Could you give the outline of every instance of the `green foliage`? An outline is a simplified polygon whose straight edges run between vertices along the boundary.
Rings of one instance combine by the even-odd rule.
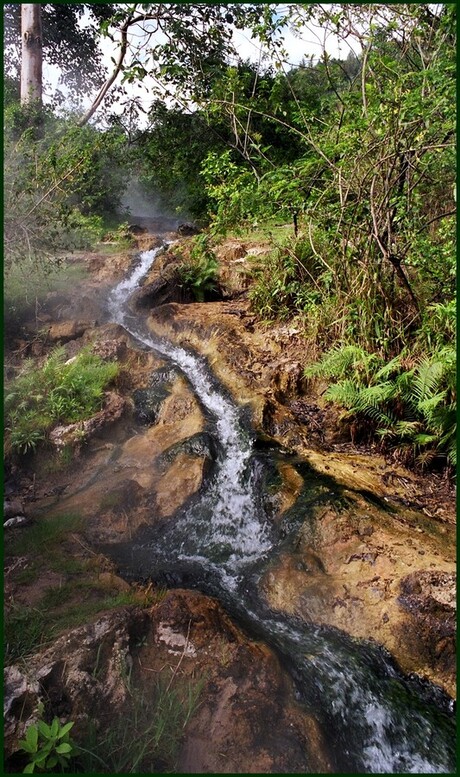
[[[302,237],[297,239],[288,237],[255,264],[254,275],[254,283],[250,290],[249,295],[255,311],[265,319],[287,319],[299,314],[313,314],[323,304],[322,291],[328,284],[328,269],[320,262],[312,251],[309,241]]]
[[[147,197],[151,194],[157,200],[159,196],[165,212],[176,213],[200,221],[207,221],[207,213],[209,206],[209,197],[198,174],[201,164],[210,152],[222,151],[225,147],[223,142],[208,124],[204,116],[198,111],[188,114],[176,109],[168,109],[161,101],[156,101],[152,106],[149,113],[149,127],[141,136],[134,150],[136,170]]]
[[[411,367],[406,367],[407,355],[401,354],[387,362],[375,355],[367,353],[358,346],[334,347],[317,365],[312,365],[305,370],[306,377],[319,376],[334,380],[325,393],[325,398],[345,408],[348,419],[359,425],[360,421],[370,422],[372,430],[383,440],[399,450],[405,449],[416,462],[424,466],[436,459],[443,459],[453,466],[456,462],[456,351],[451,347],[445,347],[419,359]]]
[[[124,606],[137,605],[142,603],[139,595],[135,590],[114,594],[107,594],[102,585],[78,577],[65,584],[48,590],[40,603],[35,607],[27,607],[15,604],[9,608],[5,616],[4,631],[4,653],[7,664],[20,660],[24,660],[64,631],[84,624],[99,613]],[[69,567],[63,556],[54,555],[51,560],[50,566],[57,571],[66,572],[74,576],[83,570]],[[61,609],[65,602],[65,610]]]
[[[422,322],[417,334],[417,340],[421,348],[429,350],[434,349],[441,348],[455,342],[456,336],[457,315],[456,296],[452,300],[441,303],[435,303],[428,306],[424,312]]]
[[[228,229],[237,225],[242,226],[249,221],[253,222],[255,209],[262,215],[260,211],[260,202],[257,198],[257,183],[252,173],[242,165],[235,162],[231,151],[227,150],[222,153],[210,152],[201,165],[201,175],[205,183],[205,188],[210,201],[209,209],[212,220],[212,233],[217,234],[225,234]]]
[[[82,350],[75,359],[67,361],[64,347],[58,347],[52,353],[41,368],[37,369],[32,361],[26,360],[19,375],[5,387],[4,407],[6,424],[6,448],[10,447],[15,452],[23,454],[36,449],[38,443],[46,439],[46,434],[54,425],[61,423],[65,424],[87,419],[102,408],[105,387],[117,376],[119,369],[117,364],[105,362],[87,349]]]
[[[132,687],[129,675],[126,682],[130,693],[129,707],[126,714],[101,733],[94,726],[90,727],[87,738],[79,749],[79,760],[85,772],[124,773],[158,773],[174,771],[179,748],[185,727],[197,709],[204,681],[176,679],[174,683],[164,681],[160,675],[152,698]]]
[[[6,277],[15,265],[29,262],[31,265],[56,263],[62,251],[87,248],[103,235],[103,218],[117,210],[125,187],[127,175],[124,135],[118,130],[99,131],[91,127],[78,128],[72,120],[56,119],[48,110],[41,115],[42,126],[38,138],[34,129],[23,129],[29,120],[27,116],[20,118],[25,110],[13,104],[5,113],[4,176],[4,254]]]
[[[353,373],[361,384],[370,380],[377,367],[381,366],[382,362],[376,354],[366,352],[362,347],[353,345],[346,346],[336,346],[323,356],[320,362],[308,366],[304,371],[305,377],[310,378],[318,376],[329,378],[345,379],[345,377]]]
[[[128,228],[129,224],[125,221],[117,226],[115,229],[105,233],[104,238],[104,242],[113,242],[117,244],[119,248],[132,248],[135,244],[135,238]]]
[[[7,612],[4,621],[4,657],[7,664],[12,663],[29,655],[36,651],[43,643],[45,639],[44,613],[40,608],[17,605],[13,605]]]
[[[45,772],[55,771],[58,766],[60,771],[69,771],[70,759],[75,755],[76,749],[70,739],[69,733],[75,723],[71,722],[62,725],[56,716],[49,726],[41,719],[35,724],[29,725],[25,733],[25,739],[19,741],[19,751],[24,751],[30,758],[22,773]]]
[[[357,26],[362,28],[362,53],[339,62],[325,55],[321,63],[306,62],[286,73],[256,72],[253,65],[224,67],[204,107],[210,123],[227,126],[227,140],[232,150],[210,152],[200,167],[210,202],[211,232],[219,233],[274,217],[292,222],[309,245],[317,266],[311,278],[291,267],[289,257],[271,256],[257,274],[253,298],[255,309],[266,318],[287,318],[301,314],[318,342],[352,342],[390,357],[406,346],[418,328],[425,329],[427,347],[452,343],[451,326],[445,319],[449,331],[429,332],[431,306],[450,304],[455,295],[455,175],[453,105],[455,98],[455,12],[452,6],[441,6],[432,13],[415,6],[385,8],[353,5],[335,9],[301,6],[291,7],[279,24],[295,28],[317,15],[325,29],[349,32]],[[272,49],[272,62],[279,58],[272,36],[274,20],[267,15],[253,29]],[[314,301],[319,296],[324,313]]]
[[[209,238],[205,233],[197,236],[193,239],[193,245],[190,252],[190,257],[181,264],[178,269],[180,281],[181,285],[185,288],[191,290],[195,298],[198,302],[202,302],[217,289],[217,278],[218,262],[214,252],[210,247]]]

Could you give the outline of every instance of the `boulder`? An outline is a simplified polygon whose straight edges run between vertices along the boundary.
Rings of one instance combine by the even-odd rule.
[[[50,432],[49,437],[50,441],[55,447],[59,451],[68,446],[73,446],[77,452],[82,443],[92,435],[106,425],[119,419],[127,405],[127,400],[114,392],[106,392],[106,398],[104,408],[87,420],[81,421],[66,425],[61,425],[56,427]]]
[[[54,342],[65,343],[80,337],[89,329],[91,329],[97,326],[97,321],[68,320],[52,324],[47,331],[47,336],[50,341]]]
[[[19,740],[29,725],[36,721],[39,702],[45,706],[43,716],[47,721],[58,715],[62,723],[73,721],[72,737],[78,744],[84,737],[90,723],[96,724],[100,739],[132,715],[133,700],[142,697],[154,716],[159,684],[172,694],[184,692],[197,694],[197,702],[184,729],[175,732],[178,742],[177,773],[327,773],[332,771],[326,740],[315,718],[296,703],[290,678],[285,673],[274,653],[266,646],[248,638],[231,620],[217,601],[197,592],[177,590],[170,592],[149,610],[134,606],[106,613],[91,623],[63,634],[52,646],[28,658],[27,667],[11,666],[5,670],[5,751],[7,767],[14,762]],[[144,773],[156,773],[154,762],[142,763]]]
[[[127,231],[136,236],[139,235],[143,235],[147,233],[148,231],[146,227],[141,226],[138,224],[132,224],[127,227]]]
[[[24,508],[23,504],[21,500],[17,498],[10,498],[6,497],[4,500],[4,520],[10,519],[15,517],[24,515]]]
[[[200,231],[196,226],[189,222],[184,222],[186,223],[179,224],[177,228],[177,232],[179,235],[184,237],[191,236],[198,234]]]

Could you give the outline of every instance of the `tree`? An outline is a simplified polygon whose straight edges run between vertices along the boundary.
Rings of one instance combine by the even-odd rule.
[[[232,45],[233,26],[241,28],[260,19],[269,7],[231,5],[138,3],[127,6],[118,5],[113,16],[102,25],[102,32],[114,42],[118,34],[118,55],[113,71],[98,93],[91,106],[81,119],[80,124],[86,123],[94,114],[119,76],[123,74],[123,81],[130,83],[141,82],[149,75],[152,80],[149,88],[155,97],[169,97],[181,104],[185,100],[199,100],[210,93],[215,75],[220,69],[224,60],[235,51]],[[158,34],[163,40],[159,42]]]
[[[42,60],[51,65],[57,65],[61,70],[61,82],[71,89],[73,95],[87,94],[91,90],[99,86],[104,79],[106,72],[101,60],[99,45],[99,24],[114,14],[114,7],[111,3],[95,4],[76,3],[72,4],[32,4],[8,3],[3,6],[4,20],[4,60],[5,74],[19,85],[23,52],[23,42],[21,16],[24,8],[30,8],[34,16],[36,26],[41,22]],[[58,86],[53,96],[53,104],[58,104],[66,98]],[[87,21],[86,25],[79,24],[85,14]]]
[[[42,101],[42,55],[43,57],[41,22],[41,7],[37,4],[21,4],[21,11],[22,48],[21,71],[21,105],[33,103],[41,107]]]

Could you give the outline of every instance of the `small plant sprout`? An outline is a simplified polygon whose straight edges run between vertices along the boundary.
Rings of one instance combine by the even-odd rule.
[[[22,773],[45,772],[53,771],[58,765],[62,771],[68,770],[70,758],[77,752],[69,736],[70,729],[74,726],[74,721],[62,725],[56,716],[50,725],[41,720],[27,727],[24,739],[19,741],[19,749],[28,754],[29,760]]]

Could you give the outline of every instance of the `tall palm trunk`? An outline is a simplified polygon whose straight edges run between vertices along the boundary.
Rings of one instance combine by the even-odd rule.
[[[21,4],[21,13],[22,53],[21,76],[21,105],[33,103],[41,107],[42,103],[42,62],[43,58],[42,45],[41,16],[41,4]]]

